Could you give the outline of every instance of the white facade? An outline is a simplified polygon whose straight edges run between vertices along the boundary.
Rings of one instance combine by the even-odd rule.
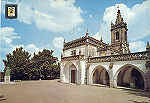
[[[137,58],[132,60],[130,60],[130,54],[126,54],[123,58],[129,57],[128,58],[128,60],[120,60],[122,59],[115,61],[107,61],[107,56],[103,56],[98,54],[97,52],[97,48],[93,46],[93,47],[90,45],[83,45],[81,46],[69,49],[63,51],[63,56],[61,62],[61,68],[60,77],[62,82],[67,83],[86,84],[92,85],[94,84],[94,80],[93,80],[96,69],[101,68],[105,69],[105,71],[107,71],[102,73],[106,75],[107,74],[109,78],[108,80],[104,80],[107,78],[105,76],[101,78],[104,82],[103,83],[107,81],[109,82],[109,86],[112,87],[117,87],[119,83],[119,81],[123,82],[129,85],[134,84],[131,82],[137,82],[133,80],[132,80],[131,76],[132,72],[133,69],[138,71],[141,76],[139,79],[142,78],[141,81],[143,80],[143,88],[141,89],[146,89],[144,90],[150,89],[150,84],[149,85],[148,80],[150,83],[150,80],[146,75],[148,74],[149,76],[150,67],[146,67],[146,64],[149,59],[142,59],[142,55],[148,57],[149,53],[150,55],[149,51],[145,53],[146,52],[138,53],[133,53],[131,54],[131,58],[134,58],[137,56]],[[99,61],[99,62],[95,60],[95,62],[93,62],[89,61],[89,58],[98,58],[100,60],[101,60],[101,57],[104,58],[102,57],[106,58],[106,61]],[[75,50],[75,55],[72,54],[72,51]],[[118,80],[119,76],[123,79]],[[107,55],[111,58],[114,56]],[[118,57],[123,57],[120,55],[118,55]],[[73,75],[73,69],[75,73]],[[121,75],[121,70],[122,72],[122,76],[119,75]],[[136,83],[133,85],[137,85]],[[124,69],[124,74],[123,72]]]
[[[81,38],[71,41],[67,43],[66,44],[64,40],[64,46],[62,55],[61,60],[61,70],[60,77],[62,82],[66,83],[87,84],[91,85],[96,84],[109,85],[110,87],[114,87],[121,86],[130,87],[139,89],[150,90],[150,49],[149,42],[147,42],[147,44],[146,51],[133,53],[130,53],[129,46],[127,39],[127,31],[128,31],[126,22],[124,22],[122,17],[121,16],[120,10],[118,10],[117,14],[117,18],[115,24],[111,23],[111,44],[108,44],[104,43],[102,39],[100,41],[95,39],[95,38],[88,36],[88,31],[87,31],[85,36]]]
[[[107,73],[108,71],[110,86],[113,87],[117,87],[117,77],[120,71],[124,68],[128,66],[134,67],[133,68],[138,70],[141,74],[143,78],[144,82],[146,78],[144,75],[148,72],[146,71],[148,71],[145,65],[146,63],[146,61],[144,60],[125,61],[109,62],[93,63],[89,63],[84,59],[82,60],[77,60],[61,62],[61,81],[65,83],[71,83],[71,70],[76,70],[76,77],[75,75],[76,80],[76,84],[87,84],[91,85],[94,84],[93,81],[93,74],[96,67],[101,66],[106,69]],[[145,81],[144,88],[146,88],[148,84]],[[110,64],[113,64],[113,66],[110,70]],[[71,66],[74,65],[73,67]]]

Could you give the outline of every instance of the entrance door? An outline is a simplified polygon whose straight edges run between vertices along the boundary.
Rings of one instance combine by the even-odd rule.
[[[76,71],[75,70],[71,70],[71,83],[75,83],[76,75]]]

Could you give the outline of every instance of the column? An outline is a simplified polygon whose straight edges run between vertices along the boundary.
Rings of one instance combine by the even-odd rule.
[[[111,88],[116,87],[117,87],[117,84],[115,76],[113,79],[113,65],[115,64],[111,63],[110,62],[109,69],[109,77],[110,87],[113,87]]]
[[[116,84],[116,80],[113,81],[113,70],[111,68],[109,71],[109,77],[110,87],[116,87],[118,86],[114,84]]]
[[[85,70],[85,75],[84,84],[88,84],[87,83],[88,73],[87,75],[88,72],[88,68],[86,63]]]
[[[80,61],[78,61],[78,65],[77,74],[77,84],[81,84],[81,68]]]
[[[103,84],[106,85],[106,71],[104,70],[102,71],[103,79]]]
[[[150,61],[147,61],[145,65],[147,70],[144,76],[145,77],[144,84],[145,87],[144,88],[145,91],[150,91]]]
[[[60,71],[60,78],[61,82],[64,82],[64,72],[63,74],[64,70],[63,63],[61,63],[60,68],[61,68]]]

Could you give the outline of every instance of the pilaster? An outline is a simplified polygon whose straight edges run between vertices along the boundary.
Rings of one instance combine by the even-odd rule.
[[[113,78],[113,65],[115,64],[111,63],[110,62],[109,69],[109,75],[110,87],[112,88],[116,86],[113,84],[115,84]]]
[[[145,76],[145,82],[144,80],[145,88],[144,86],[145,91],[150,91],[150,49],[148,48],[146,48],[148,53],[147,52],[148,60],[147,60],[145,65],[146,67],[146,72],[144,76]]]
[[[145,85],[144,90],[146,91],[150,91],[150,61],[147,61],[145,65],[147,70],[146,71],[145,76],[144,74],[145,78],[144,83]]]

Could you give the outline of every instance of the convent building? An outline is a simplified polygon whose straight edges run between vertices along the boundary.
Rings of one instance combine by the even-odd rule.
[[[147,42],[147,44],[146,51],[141,52],[137,52],[131,53],[129,47],[127,32],[128,31],[126,21],[125,23],[118,8],[117,17],[115,23],[111,23],[111,30],[110,28],[111,34],[111,43],[109,44],[104,43],[102,39],[101,40],[97,40],[94,38],[88,35],[88,30],[83,37],[69,42],[64,42],[63,52],[61,56],[61,69],[60,74],[61,82],[68,83],[83,84],[90,85],[99,84],[108,86],[113,87],[121,86],[126,87],[140,89],[146,90],[150,90],[150,49],[149,42]]]

